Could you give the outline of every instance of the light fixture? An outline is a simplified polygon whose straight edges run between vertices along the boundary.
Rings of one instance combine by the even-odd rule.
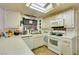
[[[44,8],[39,5],[35,4],[31,4],[31,6],[36,7],[36,8],[42,10],[46,10]]]
[[[31,8],[44,13],[44,10],[42,10],[32,6],[29,7]]]

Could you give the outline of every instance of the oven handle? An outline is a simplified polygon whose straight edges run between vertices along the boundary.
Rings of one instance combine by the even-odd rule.
[[[51,37],[53,38],[49,38],[50,41],[50,39],[53,40],[60,40],[62,39]]]

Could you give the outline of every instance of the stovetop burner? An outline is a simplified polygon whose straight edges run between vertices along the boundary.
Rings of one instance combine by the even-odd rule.
[[[59,36],[63,36],[63,34],[61,33],[57,33],[51,32],[51,35]]]

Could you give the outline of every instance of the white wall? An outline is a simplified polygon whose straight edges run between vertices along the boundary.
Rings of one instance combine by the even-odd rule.
[[[0,33],[2,30],[3,32],[5,28],[16,28],[20,27],[20,20],[22,20],[22,16],[20,12],[8,10],[0,8]]]
[[[76,20],[75,18],[76,22],[76,26],[77,36],[77,53],[79,56],[79,9],[77,9],[76,12]]]
[[[20,21],[22,18],[20,12],[13,11],[9,10],[5,10],[5,28],[18,28],[20,25]]]
[[[0,32],[3,31],[4,26],[3,21],[4,23],[4,10],[0,8]]]

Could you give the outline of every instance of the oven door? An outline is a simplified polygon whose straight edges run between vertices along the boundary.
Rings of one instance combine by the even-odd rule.
[[[61,46],[60,47],[61,43],[61,42],[59,38],[51,37],[50,37],[48,41],[48,44],[51,48],[56,50],[60,50]]]

